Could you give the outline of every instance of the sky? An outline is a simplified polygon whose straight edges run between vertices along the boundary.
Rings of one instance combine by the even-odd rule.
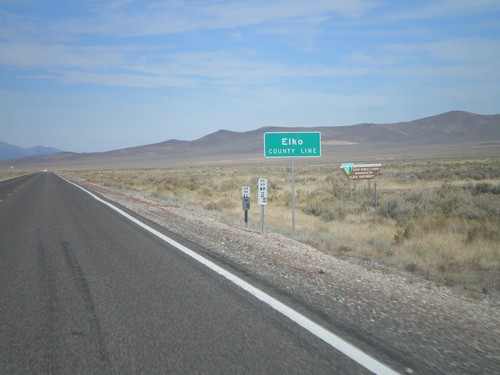
[[[266,126],[331,126],[408,121],[454,110],[461,110],[482,114],[500,114],[500,1],[496,0],[208,0],[181,1],[89,0],[60,1],[38,0],[0,0],[0,141],[23,147],[42,145],[75,152],[96,152],[160,142],[171,139],[194,140],[221,129],[247,131]]]

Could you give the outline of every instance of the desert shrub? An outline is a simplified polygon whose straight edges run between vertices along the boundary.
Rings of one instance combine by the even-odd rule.
[[[321,219],[328,222],[336,220],[337,221],[341,221],[345,219],[347,215],[348,211],[343,205],[337,205],[330,205],[320,217],[321,217]]]
[[[437,191],[432,200],[432,204],[433,210],[436,214],[440,214],[446,217],[455,214],[459,209],[463,209],[465,205],[466,206],[470,206],[472,203],[471,195],[466,191],[457,187],[455,187],[449,184],[443,184],[441,188]]]
[[[488,194],[499,195],[500,193],[500,184],[494,185],[490,183],[484,182],[480,182],[482,183],[471,184],[473,183],[468,183],[468,184],[464,186],[464,189],[468,191],[472,194],[475,195]]]
[[[288,208],[292,207],[291,206],[291,192],[288,191],[276,192],[273,194],[269,194],[269,189],[268,192],[268,203],[271,203],[279,205]]]
[[[473,199],[475,207],[483,212],[487,216],[485,217],[500,219],[500,200],[496,197],[492,195],[480,195]]]
[[[323,252],[327,253],[331,253],[335,251],[335,242],[329,234],[325,232],[317,232],[313,235],[309,234],[303,236],[300,240],[305,243]]]
[[[218,203],[213,201],[210,201],[204,205],[204,208],[208,210],[219,210],[220,208]]]
[[[447,180],[451,177],[449,168],[443,164],[431,163],[427,168],[414,172],[418,179],[423,180],[429,181],[434,180]]]
[[[218,191],[226,191],[224,192],[231,191],[240,191],[241,189],[242,183],[233,178],[231,179],[226,179],[222,181],[218,187]]]
[[[484,210],[477,206],[473,204],[471,205],[465,205],[461,207],[460,207],[454,212],[454,216],[467,219],[467,220],[474,221],[483,221],[488,215],[487,211]]]
[[[275,180],[277,179],[267,179],[268,181],[268,195],[272,190],[276,191],[281,189],[281,187],[278,181]],[[255,185],[257,185],[256,183]]]
[[[392,256],[394,253],[393,245],[391,241],[383,239],[377,238],[372,238],[371,240],[371,244],[375,250],[377,254],[386,257]]]
[[[200,186],[195,182],[189,182],[185,184],[185,186],[189,191],[193,191],[199,188]]]
[[[411,222],[402,227],[397,229],[395,234],[394,237],[394,241],[397,245],[402,243],[404,239],[409,239],[412,234],[414,230],[414,224]]]
[[[489,223],[483,223],[476,221],[471,221],[471,222],[467,231],[466,240],[467,243],[473,242],[477,240],[481,240],[498,241],[500,238],[500,231],[496,225]]]
[[[500,177],[500,168],[494,163],[487,163],[477,162],[467,162],[463,163],[459,162],[453,163],[449,163],[429,162],[423,165],[410,165],[409,168],[412,171],[408,175],[414,174],[418,180],[429,181],[448,180],[446,181],[461,180],[474,180],[479,181],[487,179],[494,179]],[[401,176],[405,176],[404,172]]]
[[[325,192],[332,197],[339,199],[352,199],[353,195],[353,191],[345,180],[341,180],[329,177],[325,178],[326,186]]]
[[[403,225],[405,224],[408,217],[414,213],[414,207],[410,202],[406,202],[402,196],[397,196],[393,196],[384,198],[380,203],[376,211],[377,214],[386,218],[395,220],[398,224]]]
[[[404,174],[400,174],[397,178],[397,181],[403,183],[413,182],[418,179],[418,176],[414,173],[402,173]]]
[[[404,268],[407,271],[413,273],[418,273],[422,272],[422,270],[420,266],[414,262],[409,262],[411,263],[406,264]]]
[[[472,179],[478,181],[486,179],[492,179],[500,177],[500,169],[498,166],[482,163],[477,163],[471,164],[467,163],[455,169],[455,174],[457,177],[457,179],[463,179],[461,180]]]
[[[173,176],[166,176],[161,178],[157,182],[157,190],[163,190],[174,191],[183,190],[194,191],[203,187],[199,182],[197,177],[193,176],[186,178],[180,178]]]
[[[200,193],[203,197],[208,198],[210,198],[217,194],[216,193],[213,189],[206,188],[208,187],[203,187],[200,191]]]
[[[325,209],[325,205],[320,201],[315,201],[310,203],[305,206],[303,206],[301,210],[305,213],[305,214],[319,217],[323,213]]]
[[[410,191],[403,193],[403,198],[406,203],[412,207],[413,214],[418,214],[426,212],[430,210],[431,203],[430,198],[430,194],[422,191],[416,191],[410,190]]]
[[[303,213],[314,216],[319,217],[324,221],[328,222],[336,220],[344,220],[347,214],[347,210],[344,205],[328,203],[320,199],[315,199],[302,207],[301,209]]]

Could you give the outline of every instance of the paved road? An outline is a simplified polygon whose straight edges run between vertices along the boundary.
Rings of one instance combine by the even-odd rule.
[[[218,275],[116,213],[84,192],[52,173],[38,173],[0,183],[0,374],[32,373],[41,374],[113,373],[232,374],[236,373],[275,374],[362,374],[368,371],[330,346]]]

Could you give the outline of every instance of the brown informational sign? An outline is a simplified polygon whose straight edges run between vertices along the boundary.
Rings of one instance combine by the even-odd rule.
[[[346,175],[350,180],[370,180],[374,179],[377,175],[381,168],[382,164],[361,164],[347,163],[343,163],[340,167]]]

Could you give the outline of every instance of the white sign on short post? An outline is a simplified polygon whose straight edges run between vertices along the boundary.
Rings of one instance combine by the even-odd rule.
[[[244,211],[244,217],[245,227],[248,228],[248,211],[250,208],[250,187],[248,186],[243,186],[242,189],[242,208]]]
[[[258,204],[261,206],[267,205],[267,179],[263,178],[260,178],[258,183],[259,187]]]
[[[258,181],[258,203],[261,208],[260,216],[261,222],[260,229],[260,233],[263,234],[264,232],[264,206],[267,205],[267,179],[261,177]]]

